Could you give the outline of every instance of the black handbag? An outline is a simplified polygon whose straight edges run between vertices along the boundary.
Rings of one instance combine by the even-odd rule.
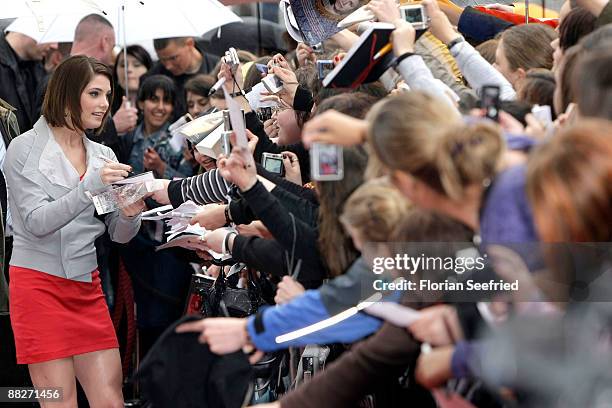
[[[223,268],[216,280],[204,275],[196,274],[192,275],[192,280],[188,298],[185,309],[185,314],[199,314],[205,317],[246,317],[255,313],[261,305],[270,303],[264,300],[268,291],[266,288],[271,285],[267,279],[242,266],[233,266],[233,272],[227,277]],[[236,287],[242,270],[247,270],[247,286],[243,288]]]

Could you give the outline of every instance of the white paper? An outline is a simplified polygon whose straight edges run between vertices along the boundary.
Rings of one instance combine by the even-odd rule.
[[[259,82],[254,86],[250,92],[246,94],[246,98],[247,98],[252,109],[255,110],[265,107],[277,107],[278,103],[273,100],[261,101],[262,97],[261,92],[267,92],[263,84],[264,83]]]
[[[202,238],[207,232],[203,227],[189,225],[183,231],[177,231],[168,237],[168,242],[156,247],[156,251],[168,248],[176,247],[180,247],[191,250],[200,250],[208,252],[215,260],[225,260],[231,258],[230,254],[223,255],[207,248]]]
[[[199,236],[189,235],[185,235],[174,239],[166,243],[156,247],[156,251],[168,248],[176,247],[180,247],[185,248],[191,250],[197,250],[208,251],[204,243]]]
[[[200,142],[204,139],[212,132],[219,127],[220,127],[223,122],[223,111],[217,111],[204,116],[201,116],[193,120],[176,129],[174,133],[180,133],[188,140],[195,144]]]
[[[154,214],[156,214],[170,210],[172,210],[174,207],[170,204],[168,205],[166,205],[152,209],[149,210],[142,213],[141,216],[143,217],[148,216]]]
[[[185,218],[190,219],[194,216],[201,210],[201,206],[197,205],[192,201],[186,201],[175,209],[170,205],[159,207],[155,209],[150,210],[143,214],[141,220],[147,220],[154,221],[158,220],[178,218]]]
[[[246,128],[243,116],[240,105],[232,98],[230,96],[224,86],[223,88],[222,86],[232,125],[233,131],[236,135],[236,140],[237,146],[247,148],[248,146],[248,140],[246,134]]]
[[[169,142],[170,146],[177,152],[183,151],[182,150],[186,139],[185,135],[181,132],[175,131],[177,132],[173,132]]]
[[[212,158],[216,160],[223,151],[222,142],[223,126],[219,125],[202,140],[196,145],[196,148],[200,154],[202,154]]]
[[[208,231],[204,228],[197,225],[191,225],[187,224],[187,225],[178,226],[165,233],[168,235],[167,240],[170,241],[176,237],[182,234],[189,234],[193,236],[201,237],[205,235]]]
[[[364,21],[368,21],[375,20],[376,16],[365,6],[363,6],[358,9],[350,14],[338,23],[337,26],[342,29],[349,27],[354,24],[359,23]]]

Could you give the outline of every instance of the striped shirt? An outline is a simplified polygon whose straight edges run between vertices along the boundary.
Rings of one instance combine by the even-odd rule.
[[[181,180],[181,189],[182,197],[184,202],[190,200],[199,205],[206,205],[204,204],[227,202],[227,195],[231,185],[221,175],[218,169],[213,169],[204,173]]]

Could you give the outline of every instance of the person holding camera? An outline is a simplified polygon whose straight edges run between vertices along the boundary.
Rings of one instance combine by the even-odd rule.
[[[64,406],[76,406],[76,376],[83,387],[91,406],[123,406],[121,366],[117,339],[101,287],[94,242],[107,228],[114,242],[125,243],[135,236],[140,226],[140,214],[144,207],[143,199],[101,218],[94,216],[94,207],[88,194],[101,192],[113,183],[124,179],[131,170],[130,166],[118,163],[111,149],[91,141],[84,134],[86,129],[100,129],[108,115],[113,92],[112,72],[107,66],[92,58],[74,55],[61,63],[51,77],[43,105],[43,115],[30,130],[12,141],[8,149],[4,166],[9,192],[14,234],[14,247],[11,261],[9,295],[12,325],[15,335],[18,363],[27,364],[35,387],[61,387]]]

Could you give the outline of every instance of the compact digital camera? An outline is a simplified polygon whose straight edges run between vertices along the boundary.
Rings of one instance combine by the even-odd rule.
[[[406,22],[411,23],[416,30],[424,30],[428,28],[428,20],[425,8],[421,5],[406,5],[400,7],[401,16]]]
[[[324,79],[327,74],[334,69],[334,65],[332,60],[319,60],[316,62],[317,68],[318,76],[320,80]]]
[[[262,166],[269,172],[284,178],[285,173],[285,169],[283,161],[283,155],[279,154],[265,153],[265,151],[262,155]]]
[[[276,75],[272,74],[268,74],[267,76],[263,78],[261,82],[262,82],[267,91],[271,93],[271,94],[275,94],[281,91],[283,84],[281,80]]]
[[[240,62],[236,49],[232,47],[230,47],[228,51],[226,51],[224,56],[223,58],[224,62],[230,66],[232,70],[237,67],[240,63]]]
[[[311,179],[319,181],[325,181],[342,180],[344,175],[343,152],[342,146],[330,144],[318,143],[313,143],[310,151],[311,169]]]

